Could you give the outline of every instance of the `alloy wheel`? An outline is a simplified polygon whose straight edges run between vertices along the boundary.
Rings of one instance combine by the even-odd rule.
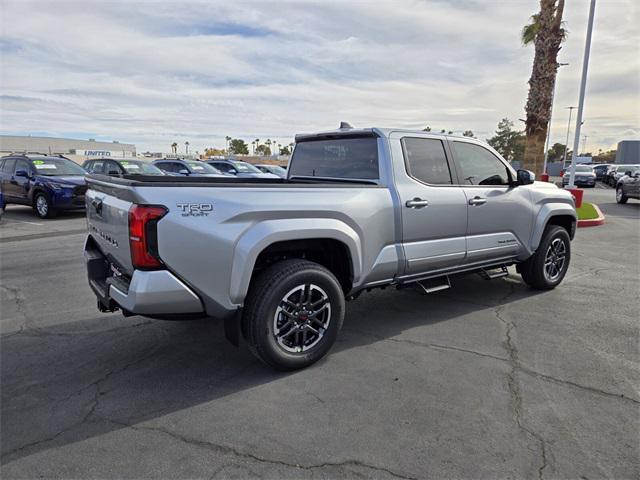
[[[564,241],[560,238],[556,238],[550,244],[545,255],[544,270],[545,279],[550,282],[555,282],[561,275],[565,266],[567,249]]]
[[[284,295],[276,310],[273,322],[273,332],[279,346],[288,352],[295,353],[305,352],[317,345],[323,337],[331,320],[331,304],[327,293],[321,288],[314,284],[305,284],[297,286]]]
[[[41,217],[46,217],[49,208],[47,200],[43,195],[39,195],[36,200],[36,208],[38,212]]]

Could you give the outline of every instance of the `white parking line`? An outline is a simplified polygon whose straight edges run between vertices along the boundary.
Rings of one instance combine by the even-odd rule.
[[[44,224],[42,223],[32,222],[14,219],[5,218],[3,224],[4,222],[11,223],[21,223],[26,224],[39,226],[43,226]]]

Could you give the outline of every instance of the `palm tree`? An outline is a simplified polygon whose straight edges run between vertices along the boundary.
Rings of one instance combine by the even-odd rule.
[[[178,144],[175,142],[174,141],[171,145],[172,151],[172,153],[177,154],[177,148]]]
[[[256,155],[255,154],[255,147],[256,143],[255,140],[251,142],[252,148],[252,154]]]
[[[229,150],[228,149],[228,142],[233,138],[229,136],[225,136],[225,151]]]
[[[188,154],[188,152],[189,142],[187,141],[185,141],[185,153]]]
[[[563,27],[562,17],[564,6],[564,0],[540,0],[540,12],[531,16],[531,22],[523,28],[521,36],[524,45],[534,44],[535,50],[531,77],[529,81],[529,92],[525,108],[526,112],[525,130],[526,136],[523,166],[537,174],[542,173],[544,157],[544,149],[551,110],[554,84],[559,65],[557,59],[561,44],[566,38],[567,32]]]

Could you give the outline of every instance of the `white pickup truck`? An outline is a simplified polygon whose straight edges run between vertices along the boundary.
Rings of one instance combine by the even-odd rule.
[[[277,369],[297,369],[311,364],[327,354],[344,320],[345,302],[374,287],[420,285],[427,293],[449,287],[452,276],[477,272],[486,278],[504,277],[512,264],[532,288],[551,289],[561,282],[569,266],[571,244],[577,221],[572,195],[549,183],[534,182],[533,173],[523,170],[515,171],[494,149],[475,139],[393,129],[355,129],[345,124],[338,130],[298,136],[286,179],[255,179],[140,176],[117,178],[89,174],[87,198],[88,235],[85,248],[89,282],[98,299],[99,310],[164,319],[180,319],[206,316],[224,320],[227,336],[236,344],[241,334],[257,357]]]

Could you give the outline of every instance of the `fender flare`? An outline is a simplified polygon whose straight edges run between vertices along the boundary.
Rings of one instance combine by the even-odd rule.
[[[544,231],[551,218],[557,216],[569,216],[573,218],[573,222],[576,223],[577,219],[575,208],[571,205],[564,203],[559,203],[553,202],[544,204],[539,211],[535,220],[530,241],[530,247],[532,252],[538,248]],[[569,232],[570,236],[573,232]]]
[[[260,253],[273,243],[290,240],[319,239],[330,239],[339,241],[347,247],[351,258],[354,283],[358,282],[362,274],[362,249],[360,237],[353,228],[340,220],[329,218],[297,218],[295,219],[276,219],[259,222],[244,232],[235,245],[232,262],[229,297],[232,303],[241,304],[247,293],[256,261]]]

